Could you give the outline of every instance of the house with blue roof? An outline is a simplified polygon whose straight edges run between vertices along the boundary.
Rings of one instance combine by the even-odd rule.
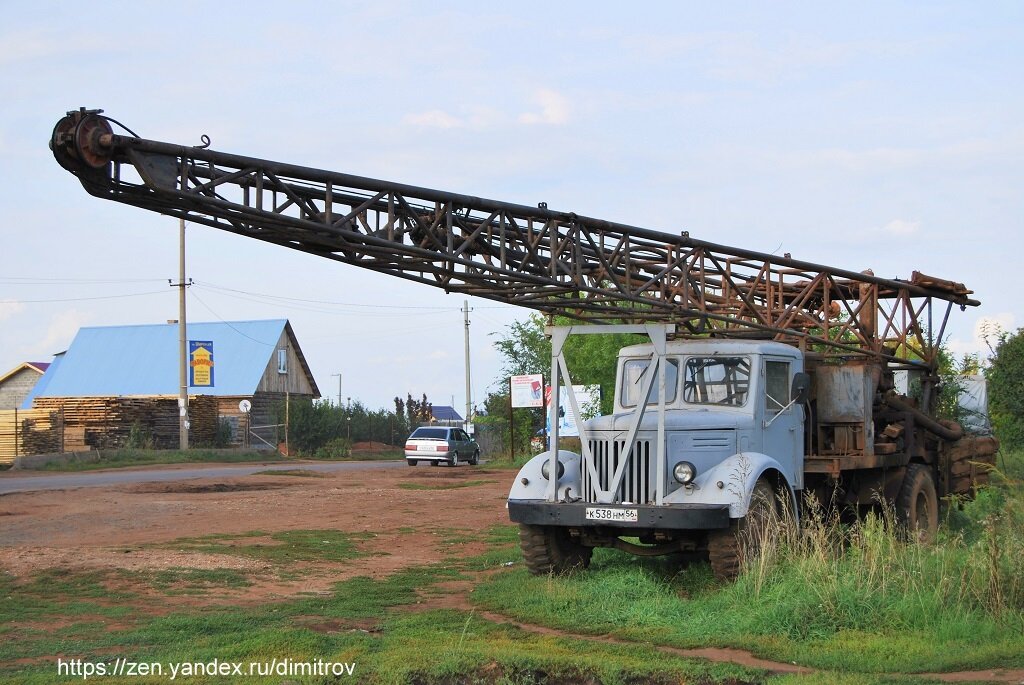
[[[187,327],[190,396],[211,396],[216,398],[220,418],[229,422],[237,435],[243,420],[253,427],[272,423],[278,405],[286,399],[320,398],[320,393],[289,321],[271,320],[221,322],[188,322]],[[177,322],[164,324],[93,327],[81,328],[66,351],[57,355],[21,407],[62,407],[75,398],[176,398],[179,394],[179,335]],[[247,415],[239,406],[244,399],[251,408]]]
[[[450,426],[460,426],[464,424],[464,420],[453,407],[445,405],[431,405],[431,424]]]

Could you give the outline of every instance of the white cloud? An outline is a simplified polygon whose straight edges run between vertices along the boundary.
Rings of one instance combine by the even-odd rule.
[[[540,89],[535,93],[534,100],[540,107],[540,112],[528,112],[520,114],[518,121],[524,124],[549,124],[560,125],[569,122],[570,107],[568,98],[550,89]]]
[[[16,301],[4,300],[0,302],[0,321],[3,321],[14,316],[24,310],[24,305]]]
[[[972,340],[966,340],[954,338],[950,340],[947,345],[950,351],[958,357],[968,354],[979,354],[983,360],[990,354],[997,341],[996,339],[1000,332],[1013,332],[1016,328],[1016,319],[1014,314],[1010,312],[1001,312],[993,315],[981,316],[975,321]]]
[[[881,232],[889,235],[902,237],[916,234],[919,230],[921,225],[921,221],[911,221],[900,219],[894,219],[881,228]]]
[[[446,129],[459,128],[465,126],[465,121],[442,110],[435,109],[424,112],[405,115],[403,119],[403,123],[425,127]]]
[[[73,309],[62,312],[51,318],[47,331],[43,338],[30,347],[35,354],[44,354],[49,355],[67,349],[78,330],[87,322],[89,316],[78,310]]]
[[[459,115],[452,114],[444,110],[436,109],[406,115],[403,119],[404,124],[422,127],[444,129],[466,128],[476,130],[481,130],[505,123],[509,120],[500,112],[492,108],[484,107],[468,107]]]

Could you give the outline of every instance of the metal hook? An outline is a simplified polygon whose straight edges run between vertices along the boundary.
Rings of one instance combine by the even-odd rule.
[[[202,142],[202,145],[193,146],[198,149],[205,149],[210,147],[211,141],[210,137],[206,134],[202,134],[200,138]]]

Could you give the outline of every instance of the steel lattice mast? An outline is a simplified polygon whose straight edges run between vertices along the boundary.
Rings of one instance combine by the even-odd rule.
[[[683,335],[774,338],[828,354],[852,354],[933,367],[951,308],[979,305],[963,285],[914,272],[910,280],[895,280],[697,240],[685,232],[675,235],[548,209],[545,204],[531,207],[221,152],[114,134],[110,120],[95,109],[69,112],[55,127],[50,145],[59,164],[77,176],[90,194],[428,285],[594,323],[672,322]]]

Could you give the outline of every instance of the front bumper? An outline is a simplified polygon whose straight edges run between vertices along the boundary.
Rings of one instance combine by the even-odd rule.
[[[507,504],[511,521],[531,525],[549,525],[571,527],[586,527],[646,529],[701,530],[725,529],[730,525],[729,505],[689,504],[676,504],[660,506],[642,505],[629,506],[617,505],[603,505],[583,502],[567,503],[555,503],[542,500],[517,500],[510,499]],[[620,510],[637,510],[637,521],[607,520],[591,520],[586,518],[586,508],[596,508]]]

